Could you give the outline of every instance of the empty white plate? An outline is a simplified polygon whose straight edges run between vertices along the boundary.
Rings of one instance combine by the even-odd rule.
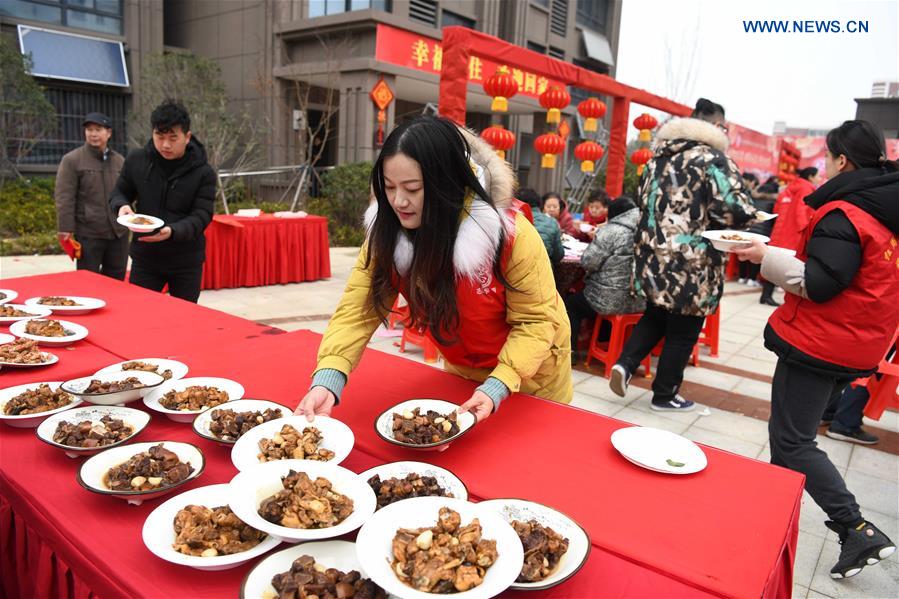
[[[611,443],[622,456],[639,466],[662,473],[677,474],[691,474],[703,470],[707,465],[707,459],[701,448],[694,442],[682,436],[660,429],[649,427],[634,426],[616,430],[611,436]]]

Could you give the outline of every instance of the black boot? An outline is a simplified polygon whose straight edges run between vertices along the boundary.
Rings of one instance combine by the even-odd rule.
[[[772,296],[768,296],[762,295],[758,303],[774,307],[777,307],[781,305],[781,303],[776,301]]]

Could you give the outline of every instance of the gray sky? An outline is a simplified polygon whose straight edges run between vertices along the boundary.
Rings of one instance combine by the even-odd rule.
[[[899,1],[889,0],[624,0],[617,74],[619,81],[692,105],[700,95],[725,106],[729,120],[771,135],[775,120],[785,121],[792,126],[829,128],[855,116],[855,97],[869,97],[874,80],[899,80]],[[839,20],[845,29],[849,20],[868,21],[869,33],[745,33],[743,20]],[[631,112],[635,118],[639,106]]]

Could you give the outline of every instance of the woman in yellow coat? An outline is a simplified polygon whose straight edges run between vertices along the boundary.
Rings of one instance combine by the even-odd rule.
[[[564,305],[556,290],[551,265],[540,237],[526,217],[512,207],[514,179],[511,169],[482,139],[440,117],[422,117],[398,126],[388,137],[372,171],[371,185],[375,199],[366,214],[367,238],[341,300],[320,345],[312,386],[296,410],[310,418],[315,414],[329,414],[377,326],[385,321],[399,292],[408,300],[412,324],[434,341],[443,356],[448,371],[482,383],[459,411],[472,411],[480,421],[489,416],[511,392],[518,391],[565,403],[571,401],[570,330]]]

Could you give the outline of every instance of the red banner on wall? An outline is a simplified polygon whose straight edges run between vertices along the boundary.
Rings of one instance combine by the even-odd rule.
[[[763,181],[770,176],[777,173],[777,161],[778,139],[773,137],[733,123],[728,123],[728,135],[729,141],[728,156],[735,161],[741,171],[754,173]]]
[[[377,24],[375,59],[420,71],[439,74],[443,67],[443,49],[440,40],[383,24]],[[517,68],[509,68],[510,72],[518,84],[520,94],[536,98],[551,84],[565,87],[563,83]],[[481,83],[492,75],[500,64],[472,54],[469,61],[468,76],[470,82]]]
[[[799,168],[803,168],[813,166],[817,168],[822,175],[824,172],[824,166],[826,146],[826,138],[822,136],[814,137],[784,136],[783,139],[795,145],[800,152],[801,156]],[[899,160],[899,139],[886,139],[886,143],[887,157],[891,160]]]

